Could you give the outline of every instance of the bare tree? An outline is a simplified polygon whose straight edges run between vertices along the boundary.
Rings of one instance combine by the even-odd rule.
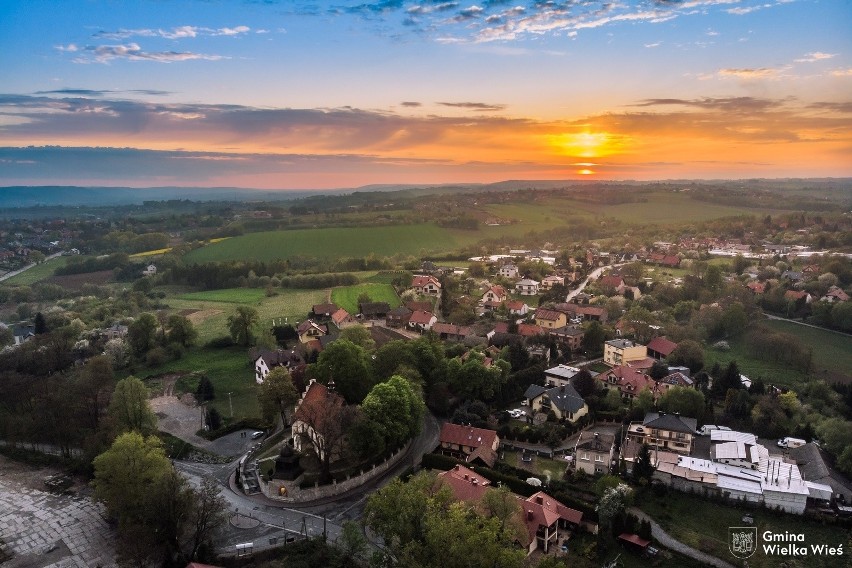
[[[347,406],[343,398],[319,383],[313,383],[308,393],[296,412],[294,428],[309,442],[321,463],[321,481],[327,481],[331,478],[330,467],[332,460],[338,458],[344,451],[347,434],[358,416],[358,409],[353,406]],[[298,425],[300,421],[304,426]]]

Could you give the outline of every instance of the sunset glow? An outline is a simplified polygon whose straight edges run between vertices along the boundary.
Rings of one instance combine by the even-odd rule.
[[[606,179],[852,176],[852,36],[848,33],[852,4],[840,0],[767,3],[749,0],[643,4],[593,2],[544,4],[528,0],[511,9],[499,2],[478,6],[409,0],[399,2],[279,3],[180,2],[181,10],[163,10],[159,2],[100,1],[30,2],[15,0],[0,6],[0,65],[4,70],[4,93],[0,94],[0,184],[201,185],[289,188],[353,187],[373,183],[491,182],[506,179],[553,179],[563,172]]]

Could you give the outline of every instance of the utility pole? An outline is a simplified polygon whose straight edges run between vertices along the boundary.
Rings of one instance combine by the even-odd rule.
[[[229,392],[228,394],[229,398],[230,416],[232,419],[234,415],[233,411],[232,398],[231,399],[232,392]]]

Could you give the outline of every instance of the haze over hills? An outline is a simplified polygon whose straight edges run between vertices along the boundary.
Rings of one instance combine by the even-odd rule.
[[[200,201],[286,201],[315,196],[348,194],[359,192],[413,192],[422,195],[475,191],[514,191],[528,189],[544,190],[577,187],[626,185],[687,184],[691,186],[720,185],[741,187],[747,185],[765,189],[770,187],[794,192],[819,193],[824,197],[833,197],[842,200],[852,198],[852,178],[811,178],[804,179],[695,180],[676,179],[653,182],[626,180],[619,181],[581,180],[507,180],[493,183],[401,184],[372,184],[358,187],[318,190],[290,189],[273,190],[233,187],[181,187],[177,186],[138,188],[126,187],[36,186],[12,186],[0,187],[0,208],[18,208],[42,206],[108,206],[141,204],[145,201],[185,200]]]

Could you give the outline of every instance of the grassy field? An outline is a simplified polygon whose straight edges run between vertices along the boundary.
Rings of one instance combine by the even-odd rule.
[[[453,250],[460,246],[460,241],[449,231],[430,224],[423,225],[358,228],[327,228],[266,232],[249,234],[206,246],[188,253],[184,258],[189,262],[203,262],[250,258],[267,261],[295,256],[302,256],[324,258],[361,257],[373,254],[380,256],[392,256],[398,254],[415,254]]]
[[[747,512],[753,516],[759,535],[768,529],[775,533],[786,532],[805,535],[805,545],[815,544],[844,545],[844,552],[848,545],[849,534],[841,528],[819,524],[794,515],[788,515],[758,509],[753,511],[737,507],[714,503],[700,497],[669,491],[667,495],[661,497],[646,495],[636,505],[656,520],[670,535],[686,544],[732,563],[736,561],[728,549],[728,527],[742,526],[742,516]],[[782,557],[767,556],[760,550],[747,561],[752,568],[769,568],[781,565]],[[790,566],[806,565],[810,568],[827,568],[831,566],[849,565],[834,558],[823,556],[808,556],[806,564],[790,564]]]
[[[807,327],[784,321],[765,320],[761,323],[774,330],[794,335],[813,350],[813,369],[809,376],[826,379],[830,382],[852,380],[852,338],[824,330]],[[741,372],[751,378],[761,378],[766,382],[789,387],[796,387],[808,379],[807,375],[798,370],[790,368],[786,365],[758,359],[740,337],[729,342],[731,348],[727,353],[709,347],[705,353],[705,363],[708,368],[718,361],[723,367],[731,361],[736,361]]]
[[[54,275],[55,270],[66,265],[69,257],[65,256],[61,256],[46,261],[6,280],[1,283],[14,286],[29,286]]]
[[[259,416],[259,406],[257,400],[257,386],[251,364],[248,359],[248,351],[240,346],[222,349],[192,348],[180,360],[172,361],[154,369],[148,369],[136,373],[137,377],[144,379],[151,376],[171,372],[191,372],[195,375],[191,378],[182,379],[177,384],[193,392],[199,377],[203,374],[209,378],[214,386],[216,398],[207,405],[214,407],[225,417],[230,417],[230,409],[228,392],[232,392],[231,397],[235,419]]]
[[[240,293],[260,293],[254,302],[246,302],[257,310],[262,324],[271,325],[273,321],[284,321],[294,324],[305,320],[313,305],[327,301],[328,291],[322,290],[280,289],[275,296],[267,297],[264,291],[251,289],[231,289],[197,293],[181,293],[173,297],[167,297],[165,301],[175,311],[198,310],[197,316],[201,321],[194,324],[199,333],[199,343],[203,344],[215,338],[228,334],[227,320],[240,304],[230,300],[204,299],[206,294],[212,294],[212,297],[226,297]],[[194,295],[200,293],[200,298]]]
[[[331,299],[335,304],[344,309],[351,314],[358,314],[358,297],[363,293],[368,294],[373,302],[386,302],[393,308],[401,305],[401,301],[393,288],[390,284],[368,282],[352,286],[333,288],[331,295]]]
[[[222,302],[231,303],[256,304],[266,297],[265,290],[252,288],[232,288],[188,293],[180,296],[178,299],[194,301]]]

